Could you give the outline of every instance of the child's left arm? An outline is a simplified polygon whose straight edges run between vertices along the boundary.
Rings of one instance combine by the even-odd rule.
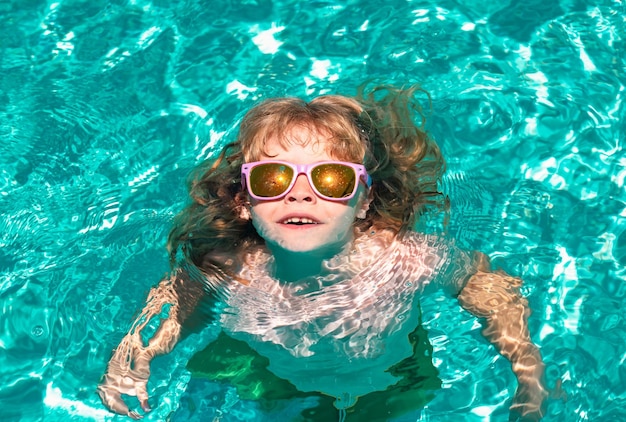
[[[522,283],[521,279],[512,277],[501,271],[492,272],[486,255],[479,254],[478,270],[471,276],[458,296],[460,304],[467,310],[478,317],[484,318],[486,322],[483,334],[511,364],[518,381],[518,387],[510,410],[525,420],[539,420],[545,412],[544,401],[548,395],[544,382],[544,364],[538,348],[531,340],[527,320],[530,313],[527,300],[521,295],[519,289]]]

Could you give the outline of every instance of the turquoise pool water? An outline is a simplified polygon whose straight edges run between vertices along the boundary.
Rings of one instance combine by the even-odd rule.
[[[525,291],[532,309],[531,328],[545,358],[549,386],[561,379],[568,399],[551,401],[546,421],[626,420],[626,322],[622,313],[626,303],[626,157],[623,150],[626,115],[624,110],[626,7],[622,1],[551,0],[518,2],[452,1],[200,1],[77,1],[0,1],[0,146],[0,420],[9,421],[123,420],[105,411],[94,391],[112,350],[124,334],[150,288],[168,269],[164,244],[170,220],[185,201],[184,175],[200,160],[212,155],[233,135],[240,116],[258,100],[277,95],[315,96],[324,93],[352,93],[360,82],[372,78],[396,84],[421,83],[434,97],[430,128],[449,161],[449,172],[442,185],[453,201],[449,231],[463,246],[488,252],[496,264],[526,280]],[[516,383],[508,365],[482,337],[477,322],[453,301],[427,296],[422,303],[424,319],[444,388],[412,420],[437,421],[503,421]],[[181,343],[174,352],[155,361],[150,387],[154,410],[146,420],[262,420],[254,403],[239,399],[233,389],[190,378],[184,363],[215,334],[210,329]],[[272,417],[287,421],[302,404],[294,401]]]

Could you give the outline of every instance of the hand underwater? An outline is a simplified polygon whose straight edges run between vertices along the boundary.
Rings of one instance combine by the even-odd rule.
[[[566,400],[566,395],[561,388],[561,380],[558,380],[553,390],[549,391],[545,389],[540,381],[535,378],[534,382],[524,382],[520,381],[519,385],[514,398],[513,403],[510,409],[510,414],[509,421],[514,422],[521,421],[526,422],[539,421],[546,413],[546,406],[548,399],[555,399]]]
[[[119,345],[109,363],[107,372],[98,388],[98,393],[106,407],[118,414],[126,415],[134,419],[140,419],[144,417],[134,410],[130,410],[122,398],[123,394],[137,397],[144,412],[149,412],[151,409],[148,403],[147,382],[150,375],[150,362],[154,355],[151,350],[143,348],[134,343],[139,340],[129,333]]]
[[[528,328],[528,317],[530,313],[527,300],[521,295],[519,290],[522,284],[522,280],[500,271],[492,272],[487,256],[478,254],[478,271],[472,275],[458,297],[461,304],[464,308],[478,317],[484,318],[484,327],[483,334],[510,363],[518,381],[518,386],[510,411],[510,421],[536,421],[541,419],[545,413],[545,402],[549,394],[544,385],[544,364],[539,349],[531,340]]]
[[[520,382],[516,391],[510,411],[509,421],[537,421],[541,420],[545,413],[546,404],[544,400],[548,397],[548,393],[543,387],[539,379],[533,382],[525,383]]]
[[[133,419],[138,420],[144,417],[134,410],[130,410],[122,398],[121,394],[133,395],[137,397],[144,412],[149,412],[151,409],[148,403],[147,384],[147,378],[140,380],[134,379],[129,376],[122,376],[118,374],[108,374],[104,375],[104,380],[98,387],[98,393],[105,406],[116,413],[128,416]]]
[[[137,397],[144,412],[149,412],[151,408],[148,403],[147,383],[150,375],[150,363],[155,356],[170,352],[180,337],[181,327],[178,318],[180,309],[176,287],[182,285],[178,277],[164,280],[156,287],[151,290],[145,307],[115,351],[109,362],[107,370],[101,383],[98,387],[98,393],[104,405],[116,413],[129,416],[133,419],[140,419],[144,416],[129,408],[122,398],[123,394]],[[150,322],[152,317],[162,314],[165,305],[171,305],[167,318],[161,320],[158,329],[145,345],[141,332]]]

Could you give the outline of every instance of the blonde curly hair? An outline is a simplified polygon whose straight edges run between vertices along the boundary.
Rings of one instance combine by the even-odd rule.
[[[356,230],[386,229],[401,233],[412,228],[424,207],[442,199],[436,185],[445,170],[445,163],[438,146],[424,130],[425,115],[420,104],[415,98],[418,93],[424,94],[431,103],[428,94],[417,86],[401,89],[390,86],[377,86],[370,90],[364,85],[353,98],[337,95],[320,96],[309,102],[296,98],[277,98],[267,100],[251,109],[242,120],[237,140],[225,146],[216,160],[201,163],[191,174],[189,180],[190,203],[176,216],[168,238],[168,248],[173,264],[179,251],[189,260],[201,268],[207,264],[206,257],[214,254],[234,256],[251,245],[264,243],[248,219],[242,217],[242,209],[247,204],[247,192],[242,189],[240,170],[243,163],[258,160],[264,153],[268,140],[274,139],[287,148],[292,140],[287,135],[290,128],[303,127],[314,133],[325,134],[332,142],[327,143],[329,155],[339,160],[364,164],[372,179],[371,202],[365,218],[355,221]]]

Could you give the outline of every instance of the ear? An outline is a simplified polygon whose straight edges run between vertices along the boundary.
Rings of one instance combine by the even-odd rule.
[[[360,206],[359,210],[357,212],[356,217],[360,219],[364,219],[366,218],[366,214],[369,209],[370,204],[373,199],[373,195],[371,187],[369,190],[368,188],[367,196],[363,201]]]
[[[251,215],[248,204],[243,204],[242,206],[241,204],[240,210],[239,217],[244,220],[249,220],[251,219]]]

